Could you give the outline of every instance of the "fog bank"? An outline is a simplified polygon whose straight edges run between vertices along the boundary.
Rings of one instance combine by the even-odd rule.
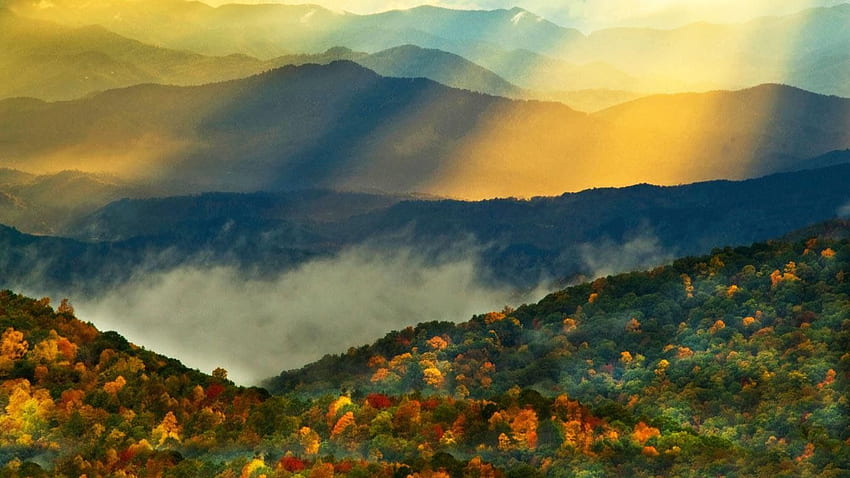
[[[485,284],[476,273],[475,252],[447,255],[445,260],[424,259],[422,255],[410,250],[382,251],[361,247],[348,250],[333,258],[312,261],[270,280],[245,277],[244,273],[231,267],[200,268],[195,266],[139,276],[97,298],[72,298],[78,317],[92,322],[102,330],[116,330],[132,342],[157,352],[180,359],[187,365],[208,373],[219,366],[228,370],[230,378],[242,385],[255,384],[286,369],[296,368],[330,353],[341,353],[350,347],[369,343],[393,330],[424,321],[440,320],[463,321],[474,315],[536,297],[518,297],[509,290]]]

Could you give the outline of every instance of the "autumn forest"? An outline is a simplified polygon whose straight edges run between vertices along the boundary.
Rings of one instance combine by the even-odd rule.
[[[843,0],[645,0],[439,0],[319,0],[317,5],[281,0],[0,0],[0,478],[473,478],[850,477],[850,54],[850,4]]]

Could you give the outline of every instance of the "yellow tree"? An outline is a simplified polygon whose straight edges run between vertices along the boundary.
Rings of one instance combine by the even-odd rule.
[[[164,446],[167,440],[172,439],[180,443],[181,439],[180,435],[181,431],[181,428],[178,424],[176,416],[170,411],[169,411],[158,426],[153,429],[152,435],[158,442],[158,446],[160,447]]]
[[[28,350],[28,343],[24,338],[24,334],[12,328],[7,328],[0,338],[0,371],[6,371],[11,370],[14,362],[24,356]]]
[[[512,436],[519,446],[523,448],[532,449],[536,448],[537,442],[537,438],[538,418],[536,413],[531,407],[518,412],[511,422],[510,425],[512,432]]]

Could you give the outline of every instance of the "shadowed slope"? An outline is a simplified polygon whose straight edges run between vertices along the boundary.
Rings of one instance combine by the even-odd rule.
[[[140,86],[108,91],[86,99],[55,104],[16,100],[0,104],[0,166],[45,173],[66,169],[112,173],[128,179],[163,182],[163,188],[179,193],[214,190],[241,191],[317,188],[396,192],[419,192],[473,199],[503,196],[533,196],[601,186],[619,186],[642,182],[674,184],[721,178],[739,179],[806,166],[805,159],[850,146],[850,100],[817,95],[785,86],[767,85],[747,90],[649,97],[588,116],[557,103],[515,101],[449,88],[429,80],[385,78],[349,61],[320,66],[285,67],[246,79],[195,87]]]

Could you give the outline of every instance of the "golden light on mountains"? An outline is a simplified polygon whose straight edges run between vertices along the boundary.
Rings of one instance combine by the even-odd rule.
[[[100,2],[17,0],[3,16],[7,33],[0,40],[6,46],[5,63],[26,75],[0,78],[1,91],[34,93],[33,84],[43,84],[49,99],[75,99],[64,103],[6,102],[0,135],[0,166],[44,174],[69,169],[118,175],[127,180],[153,181],[178,169],[204,187],[243,191],[282,186],[275,182],[278,171],[299,163],[311,173],[301,186],[425,193],[467,199],[512,196],[526,197],[645,182],[668,185],[721,178],[740,179],[797,167],[800,161],[850,146],[847,100],[811,94],[778,84],[822,85],[816,93],[839,92],[846,87],[831,81],[850,61],[839,59],[822,77],[810,78],[829,57],[817,52],[825,36],[850,45],[840,26],[850,17],[850,6],[820,9],[726,24],[696,23],[668,29],[614,28],[585,33],[556,25],[528,10],[459,12],[426,7],[365,17],[314,6],[260,5],[210,5],[176,0]],[[460,75],[439,62],[465,61],[498,79],[512,101],[455,93],[418,81],[389,87],[376,78],[359,85],[334,85],[331,70],[315,71],[314,84],[328,85],[327,95],[314,88],[292,98],[306,98],[303,110],[280,110],[275,99],[291,86],[284,80],[260,92],[237,79],[287,64],[362,58],[411,36],[431,49],[405,50],[368,60],[393,76]],[[136,83],[175,83],[190,85],[236,79],[232,86],[169,89],[130,86]],[[643,12],[658,12],[672,6],[666,1],[645,4]],[[589,113],[554,102],[574,97]],[[71,90],[64,78],[74,78],[79,84]],[[330,49],[350,42],[354,50]],[[238,127],[251,122],[251,131]]]

